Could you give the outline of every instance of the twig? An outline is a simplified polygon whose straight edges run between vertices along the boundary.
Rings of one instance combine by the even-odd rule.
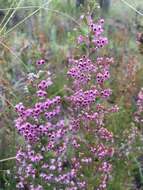
[[[18,9],[28,9],[35,8],[39,8],[39,6],[24,6],[22,7],[16,7],[18,8],[12,7],[8,8],[0,9],[0,11],[6,11]]]
[[[9,157],[11,158],[7,158],[0,160],[0,163],[3,162],[11,160],[15,160],[17,158],[15,157]]]
[[[57,10],[47,8],[43,8],[48,10],[50,10],[48,11],[54,12],[61,15],[66,17],[73,21],[74,23],[80,27],[81,27],[79,23],[79,22],[76,21],[72,16],[65,13],[61,12]]]
[[[121,0],[121,2],[122,2],[127,5],[127,6],[133,10],[138,14],[141,16],[143,16],[143,13],[142,13],[136,9],[136,8],[131,5],[126,1],[125,0]]]
[[[25,63],[19,58],[15,52],[4,43],[1,41],[0,40],[0,44],[10,51],[11,54],[24,65],[25,68],[28,72],[28,70]]]

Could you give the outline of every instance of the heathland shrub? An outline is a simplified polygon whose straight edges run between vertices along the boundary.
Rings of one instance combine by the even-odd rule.
[[[50,85],[54,85],[48,71],[44,69],[45,60],[38,60],[36,64],[37,74],[30,73],[27,78],[29,85],[27,86],[27,90],[30,95],[30,102],[25,101],[18,104],[15,107],[19,117],[15,121],[15,125],[19,133],[25,140],[25,146],[19,149],[16,156],[17,168],[17,188],[20,189],[41,190],[56,189],[58,190],[63,189],[70,190],[87,189],[91,190],[93,189],[100,190],[107,189],[108,180],[111,178],[110,173],[112,169],[111,159],[114,154],[114,137],[112,133],[106,125],[106,116],[119,110],[116,105],[109,106],[108,100],[113,91],[108,86],[107,82],[110,78],[110,66],[113,62],[113,59],[108,57],[99,57],[99,51],[101,51],[104,46],[108,44],[108,39],[103,36],[103,30],[104,20],[102,19],[95,23],[90,16],[84,18],[87,25],[84,33],[79,36],[77,40],[78,44],[81,45],[83,54],[75,58],[70,57],[69,62],[69,69],[67,73],[70,80],[67,95],[64,99],[59,96],[52,97],[48,97]],[[43,72],[41,70],[43,66]]]

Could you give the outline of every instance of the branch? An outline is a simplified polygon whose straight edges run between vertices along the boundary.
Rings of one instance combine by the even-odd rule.
[[[3,162],[11,160],[15,160],[17,158],[15,157],[9,157],[11,158],[7,158],[0,160],[0,163]]]
[[[131,5],[126,1],[125,0],[121,0],[121,2],[123,2],[125,4],[135,12],[141,16],[143,16],[143,13],[142,13],[136,9],[136,8]]]

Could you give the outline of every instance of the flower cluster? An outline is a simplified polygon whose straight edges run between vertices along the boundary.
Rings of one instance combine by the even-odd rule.
[[[59,156],[55,156],[53,155],[49,158],[45,159],[45,153],[48,153],[48,151],[44,149],[41,150],[41,153],[36,153],[36,152],[31,145],[27,145],[27,150],[23,152],[23,151],[19,150],[17,153],[16,160],[17,158],[17,163],[19,164],[18,173],[20,181],[17,185],[17,189],[22,189],[29,188],[33,190],[43,190],[47,188],[48,187],[52,189],[52,188],[59,187],[66,187],[67,190],[77,189],[75,185],[75,179],[79,188],[80,186],[81,190],[85,183],[78,181],[77,177],[77,173],[79,169],[80,165],[76,159],[76,158],[71,159],[71,162],[67,162],[69,161],[63,157]],[[33,186],[33,182],[35,182],[37,177],[42,184],[37,184],[36,188]]]
[[[142,88],[139,93],[137,99],[137,111],[135,113],[135,121],[138,123],[142,124],[143,122],[143,88]]]
[[[15,125],[20,135],[22,135],[25,139],[27,141],[31,143],[35,143],[36,142],[44,135],[49,135],[48,132],[49,132],[49,128],[51,128],[49,121],[54,117],[60,114],[60,105],[59,107],[60,102],[60,98],[61,97],[57,96],[56,97],[52,99],[47,99],[45,96],[45,100],[40,101],[35,103],[32,107],[28,108],[27,108],[22,104],[24,103],[20,103],[15,106],[16,110],[16,111],[19,115],[19,116],[15,121]],[[41,119],[41,122],[43,118],[44,120],[48,122],[43,125],[40,121]]]

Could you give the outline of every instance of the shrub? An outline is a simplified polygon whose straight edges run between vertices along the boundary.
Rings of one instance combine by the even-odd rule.
[[[52,81],[47,70],[40,71],[36,74],[31,73],[28,77],[28,80],[30,84],[27,88],[31,94],[31,102],[25,102],[26,106],[22,103],[17,104],[15,108],[19,116],[15,121],[15,125],[20,135],[24,137],[26,143],[25,147],[18,150],[16,158],[18,167],[17,188],[22,189],[38,190],[47,189],[64,189],[68,190],[87,189],[93,189],[102,190],[107,188],[107,184],[110,177],[110,173],[112,169],[111,159],[114,153],[114,149],[113,144],[114,140],[112,132],[106,127],[106,116],[111,113],[118,112],[118,106],[108,106],[108,100],[112,92],[108,85],[107,80],[110,80],[110,66],[113,62],[113,58],[103,57],[98,57],[98,53],[104,46],[108,44],[108,39],[102,35],[103,31],[104,20],[102,19],[95,23],[90,16],[84,18],[87,25],[85,32],[78,37],[78,44],[81,45],[84,54],[75,59],[72,56],[69,60],[69,69],[67,73],[71,81],[69,81],[69,88],[67,92],[68,95],[63,100],[60,96],[48,97],[49,89],[52,84]],[[45,60],[39,60],[36,65],[37,68],[41,67],[45,64]],[[67,107],[63,107],[63,102],[66,102]]]

